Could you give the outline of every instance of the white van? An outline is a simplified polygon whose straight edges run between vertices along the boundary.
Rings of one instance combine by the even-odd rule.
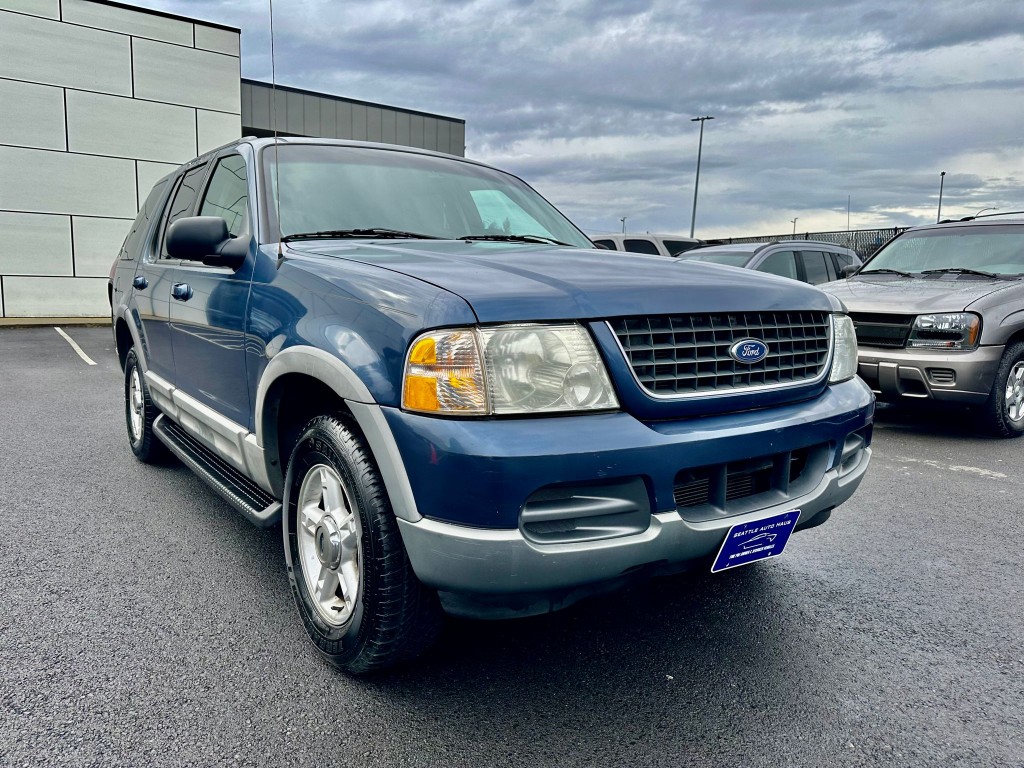
[[[631,234],[603,234],[591,237],[594,243],[607,249],[673,257],[702,244],[700,240],[683,236],[643,233]]]

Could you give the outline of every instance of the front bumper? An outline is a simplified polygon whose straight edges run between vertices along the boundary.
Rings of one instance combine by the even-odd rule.
[[[954,353],[921,349],[882,349],[862,347],[858,349],[859,374],[881,399],[892,400],[909,399],[932,400],[968,404],[980,404],[988,398],[1004,346],[982,346],[975,351]]]
[[[864,383],[856,379],[829,388],[816,400],[770,409],[664,423],[643,423],[624,413],[545,419],[460,421],[430,418],[383,408],[401,453],[423,520],[398,520],[413,569],[422,582],[440,591],[449,612],[473,615],[521,615],[547,611],[570,603],[587,593],[588,585],[614,582],[640,572],[675,570],[715,554],[730,526],[793,509],[801,509],[800,526],[814,524],[855,492],[869,464],[873,397]],[[747,505],[720,510],[675,506],[679,479],[687,470],[771,455],[794,456],[811,445],[817,450],[812,479],[792,485],[788,494],[774,491],[751,496]],[[570,506],[590,515],[585,505],[607,508],[617,525],[565,532],[560,539],[523,523],[528,509],[541,515]],[[567,500],[567,488],[584,490]]]

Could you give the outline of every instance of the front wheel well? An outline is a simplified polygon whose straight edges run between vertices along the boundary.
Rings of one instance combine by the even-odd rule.
[[[304,374],[291,373],[281,376],[272,383],[264,399],[262,414],[262,442],[267,463],[270,482],[278,494],[283,493],[285,474],[289,457],[304,427],[317,416],[337,415],[352,429],[358,433],[358,426],[343,398],[320,380]]]
[[[128,353],[134,343],[127,322],[122,318],[118,318],[115,327],[115,338],[116,350],[122,371],[124,370]]]

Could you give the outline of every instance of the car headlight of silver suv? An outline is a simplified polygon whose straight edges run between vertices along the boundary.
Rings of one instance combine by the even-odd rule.
[[[956,350],[971,350],[976,349],[980,340],[981,320],[977,314],[967,312],[918,315],[914,323],[908,341],[908,347]]]
[[[412,344],[407,355],[403,383],[402,407],[411,411],[450,415],[504,415],[617,409],[619,404],[602,360],[589,334],[577,323],[554,325],[527,324],[477,328],[462,328],[433,331],[420,335]]]
[[[844,314],[832,314],[834,347],[832,363],[829,378],[829,383],[838,383],[849,379],[856,375],[858,367],[857,344],[855,329],[851,318]]]

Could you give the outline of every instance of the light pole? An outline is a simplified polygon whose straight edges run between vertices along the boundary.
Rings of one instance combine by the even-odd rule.
[[[626,221],[628,217],[625,216],[620,218],[620,221],[622,225],[622,234],[626,234]]]
[[[937,220],[937,224],[941,219],[941,212],[943,192],[944,181],[945,171],[940,172],[940,187],[938,205]]]
[[[974,218],[977,218],[982,213],[987,210],[999,211],[998,210],[998,208],[994,207],[987,207],[980,209],[974,216]]]
[[[799,217],[794,217],[794,219],[790,220],[793,225],[793,235],[795,238],[796,228],[796,221],[797,223]]]
[[[690,238],[694,237],[695,222],[695,218],[697,206],[697,200],[699,185],[699,178],[702,147],[703,130],[705,121],[714,119],[714,116],[702,116],[702,117],[691,118],[691,122],[700,122],[700,127],[697,162],[696,167],[694,196],[693,197],[693,206],[691,218]]]

